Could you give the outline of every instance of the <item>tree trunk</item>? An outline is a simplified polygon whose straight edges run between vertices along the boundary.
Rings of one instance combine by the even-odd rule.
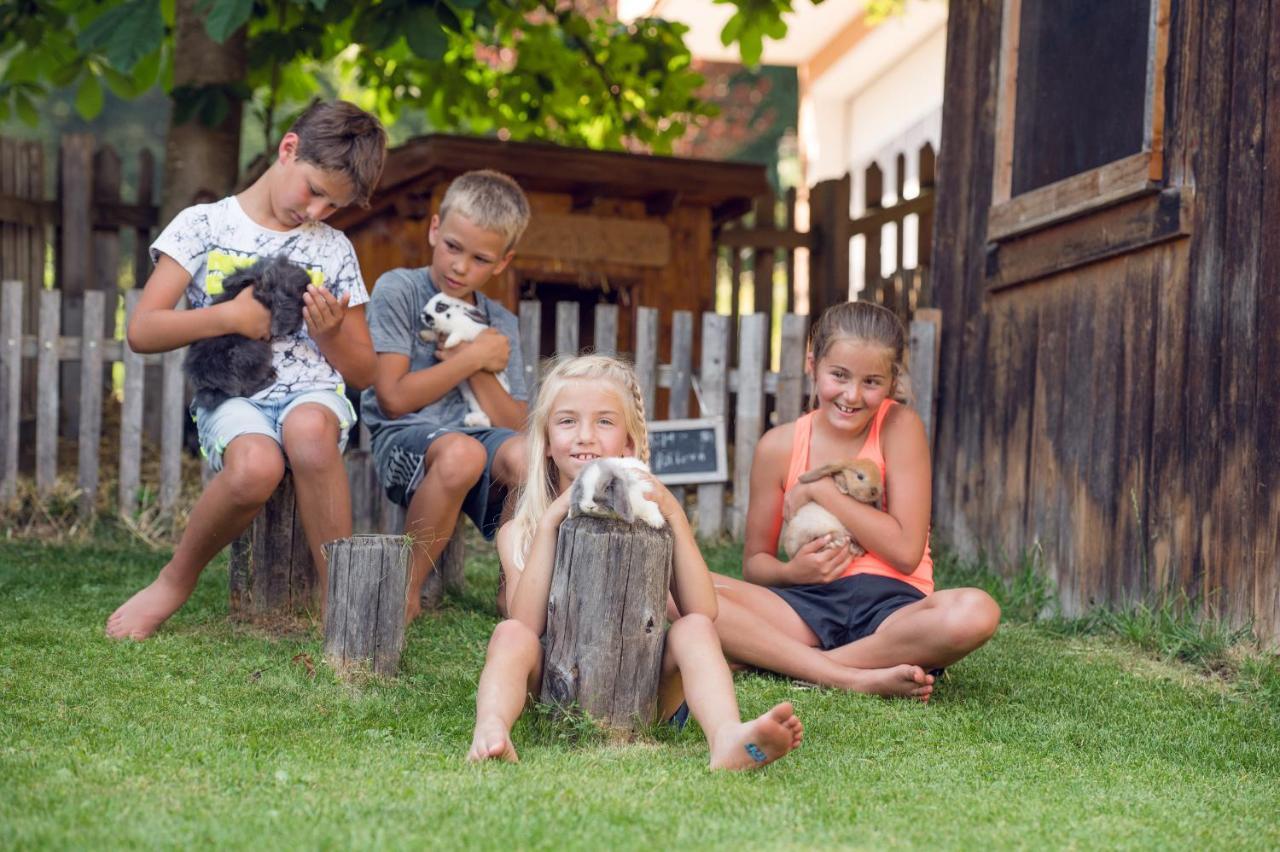
[[[286,474],[281,483],[247,530],[232,543],[229,564],[229,614],[233,619],[242,620],[299,613],[312,609],[316,600],[317,575],[300,517],[297,513],[292,474]]]
[[[207,126],[197,117],[178,125],[172,116],[166,141],[161,218],[162,228],[180,211],[202,197],[222,198],[232,191],[238,174],[243,103],[232,97],[227,115],[218,126]],[[222,44],[213,41],[204,30],[204,16],[197,9],[200,0],[176,0],[174,46],[174,87],[236,84],[245,82],[248,68],[245,31],[242,27]]]
[[[324,657],[340,676],[347,677],[367,668],[382,676],[390,677],[396,674],[404,644],[405,624],[405,601],[409,577],[410,546],[405,536],[381,535],[358,535],[328,543],[324,548],[329,568],[324,635]]]
[[[547,613],[545,660],[541,700],[562,709],[575,704],[595,720],[615,730],[633,731],[654,722],[665,632],[665,609],[672,568],[673,543],[670,528],[655,530],[645,525],[581,516],[566,520],[560,527]]]

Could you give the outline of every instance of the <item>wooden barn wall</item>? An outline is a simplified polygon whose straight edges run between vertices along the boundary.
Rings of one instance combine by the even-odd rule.
[[[1166,97],[1166,174],[1169,185],[1195,187],[1190,237],[989,294],[984,283],[987,213],[990,204],[1001,9],[999,0],[951,5],[935,238],[935,291],[944,316],[941,387],[935,467],[935,524],[940,536],[971,555],[980,551],[1012,561],[1038,546],[1068,612],[1184,593],[1274,642],[1280,637],[1280,406],[1274,386],[1280,370],[1280,0],[1174,0]]]

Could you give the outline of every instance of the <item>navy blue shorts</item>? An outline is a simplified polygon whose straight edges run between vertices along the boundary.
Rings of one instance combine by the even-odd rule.
[[[425,458],[430,446],[435,440],[452,433],[463,433],[480,442],[486,449],[487,461],[480,478],[464,499],[462,510],[488,540],[492,540],[497,530],[508,488],[492,478],[492,467],[499,448],[518,433],[506,428],[442,428],[424,425],[381,430],[374,439],[372,448],[379,479],[389,499],[406,508],[425,477]]]
[[[826,584],[810,584],[768,588],[783,599],[792,608],[817,636],[823,650],[843,646],[872,634],[888,616],[902,607],[924,598],[924,594],[912,585],[889,577],[863,573],[839,579]]]

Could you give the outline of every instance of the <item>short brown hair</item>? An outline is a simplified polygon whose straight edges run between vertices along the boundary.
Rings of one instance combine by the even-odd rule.
[[[297,157],[324,170],[341,173],[351,181],[355,194],[353,203],[366,207],[381,175],[385,159],[387,136],[378,119],[347,101],[316,101],[299,116],[288,131],[299,136]]]

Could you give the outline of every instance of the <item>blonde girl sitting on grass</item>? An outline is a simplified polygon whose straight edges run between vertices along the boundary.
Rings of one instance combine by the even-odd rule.
[[[558,529],[568,513],[570,486],[582,469],[597,458],[632,456],[648,462],[648,442],[641,390],[632,368],[611,357],[592,355],[561,360],[542,383],[528,422],[528,479],[512,520],[498,531],[497,544],[505,583],[508,618],[494,629],[478,688],[476,725],[468,760],[519,760],[509,733],[530,695],[538,694],[544,653],[540,640],[544,631]],[[684,698],[708,739],[712,769],[753,769],[780,758],[800,744],[804,730],[790,703],[781,703],[754,720],[741,722],[732,677],[713,626],[717,613],[715,590],[682,507],[665,486],[652,479],[649,497],[656,502],[674,534],[674,566],[670,591],[679,615],[666,634],[659,698],[660,719],[672,716]]]

